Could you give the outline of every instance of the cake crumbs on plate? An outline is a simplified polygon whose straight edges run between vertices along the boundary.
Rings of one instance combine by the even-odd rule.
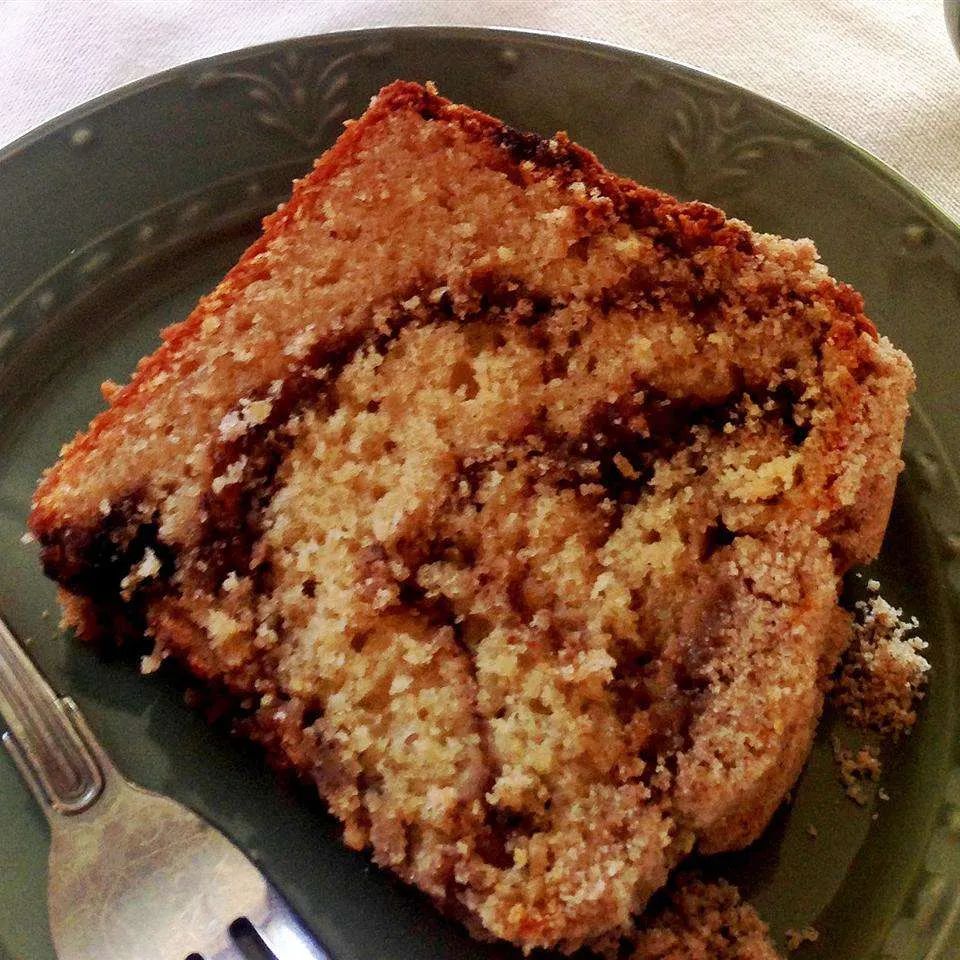
[[[629,960],[780,960],[781,955],[771,940],[767,926],[748,902],[744,901],[736,887],[724,880],[708,882],[692,874],[680,874],[670,883],[665,904],[641,919],[625,953],[622,944],[619,956]]]
[[[923,697],[930,664],[921,654],[928,646],[919,636],[912,635],[920,625],[916,617],[906,620],[902,610],[894,607],[879,594],[880,584],[872,579],[866,584],[871,596],[856,603],[851,642],[842,659],[832,690],[832,702],[856,726],[890,736],[897,736],[908,733],[915,723],[917,702]]]

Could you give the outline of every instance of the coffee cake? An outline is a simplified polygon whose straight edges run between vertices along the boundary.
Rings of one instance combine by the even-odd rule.
[[[760,234],[705,203],[685,203],[607,172],[591,154],[565,138],[528,135],[411,83],[389,85],[304,178],[235,267],[122,386],[105,386],[109,407],[69,444],[38,486],[31,519],[47,573],[59,583],[66,621],[85,639],[152,638],[148,667],[172,657],[234,706],[238,727],[317,787],[343,825],[345,841],[421,889],[479,936],[570,950],[622,932],[686,854],[741,848],[758,835],[800,771],[850,619],[837,605],[839,577],[878,552],[891,505],[912,377],[910,362],[874,329],[855,290],[830,278],[811,243]]]

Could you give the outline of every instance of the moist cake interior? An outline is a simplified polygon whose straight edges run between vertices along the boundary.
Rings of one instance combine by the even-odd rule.
[[[263,236],[123,387],[105,385],[109,406],[41,481],[31,518],[48,573],[60,583],[67,620],[87,639],[148,633],[156,645],[148,667],[170,656],[233,702],[241,729],[264,744],[273,759],[312,780],[344,825],[344,835],[482,936],[570,950],[629,930],[634,916],[688,852],[736,849],[755,839],[795,779],[809,748],[825,685],[850,628],[836,601],[839,576],[877,552],[890,508],[912,376],[909,363],[867,320],[859,294],[829,278],[811,243],[761,235],[706,204],[685,204],[607,173],[592,155],[565,139],[522,134],[411,83],[388,86],[267,222]]]

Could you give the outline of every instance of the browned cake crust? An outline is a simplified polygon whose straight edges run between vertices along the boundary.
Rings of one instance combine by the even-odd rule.
[[[60,583],[67,619],[83,637],[146,630],[156,643],[149,665],[171,656],[235,700],[242,725],[274,758],[313,780],[345,827],[345,837],[464,920],[477,935],[569,949],[621,931],[691,848],[717,852],[750,842],[798,776],[821,708],[823,683],[847,637],[848,619],[837,606],[838,577],[878,551],[891,504],[912,376],[908,359],[877,334],[854,290],[829,278],[811,243],[761,235],[704,203],[684,203],[606,172],[591,154],[565,139],[523,134],[411,83],[388,86],[302,181],[227,277],[138,369],[128,386],[106,388],[110,403],[40,482],[31,519],[47,572]]]

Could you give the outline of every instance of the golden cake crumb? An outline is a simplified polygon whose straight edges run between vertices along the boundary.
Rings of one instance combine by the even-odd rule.
[[[798,950],[805,943],[813,943],[818,941],[819,937],[819,932],[810,925],[798,931],[791,929],[786,930],[785,937],[788,950],[793,951]]]
[[[869,799],[867,783],[876,783],[879,779],[882,769],[880,760],[876,750],[869,746],[860,747],[855,753],[843,747],[834,740],[834,755],[840,770],[839,775],[847,796],[860,806],[865,806]]]

